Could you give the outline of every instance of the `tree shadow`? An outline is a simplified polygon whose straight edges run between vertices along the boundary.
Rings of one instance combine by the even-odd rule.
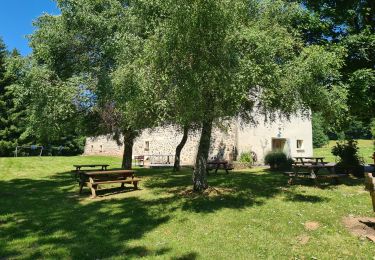
[[[171,193],[176,200],[181,200],[181,209],[187,211],[191,211],[203,213],[212,213],[223,208],[240,209],[253,206],[258,206],[264,204],[266,199],[272,198],[281,191],[281,188],[285,186],[284,180],[278,175],[265,171],[261,174],[257,173],[238,173],[222,174],[220,170],[218,174],[212,174],[208,177],[210,186],[220,189],[224,189],[224,192],[220,194],[214,194],[214,196],[207,195],[188,197],[182,195],[187,189],[192,187],[191,178],[191,171],[184,171],[182,172],[165,174],[165,172],[160,172],[156,173],[144,184],[146,188],[151,190],[156,194],[165,193],[168,189],[172,191]]]
[[[175,210],[190,211],[208,214],[224,208],[233,209],[241,209],[262,205],[269,199],[289,189],[286,176],[265,170],[257,172],[232,172],[228,175],[221,171],[217,174],[210,174],[208,184],[224,192],[213,196],[203,196],[187,197],[181,194],[192,186],[191,175],[191,169],[176,173],[166,169],[151,170],[143,169],[137,169],[137,175],[143,179],[140,187],[155,196],[151,199],[142,199],[142,196],[123,197],[119,198],[115,194],[128,192],[130,190],[103,190],[102,199],[96,200],[88,200],[89,192],[86,188],[84,196],[78,196],[78,186],[68,173],[62,173],[56,174],[47,179],[16,179],[8,181],[0,181],[0,232],[1,236],[0,245],[0,256],[6,258],[71,258],[76,259],[109,258],[119,256],[133,257],[154,256],[162,256],[168,253],[171,249],[166,247],[156,250],[141,246],[129,246],[130,241],[139,239],[162,224],[169,222]],[[326,202],[327,198],[297,194],[290,192],[286,194],[288,200],[313,203]],[[175,259],[194,259],[198,257],[197,253],[192,252],[181,256]],[[27,246],[14,246],[14,243],[27,243]]]
[[[291,192],[287,192],[287,196],[286,196],[285,200],[295,202],[301,202],[318,203],[329,202],[330,200],[329,198],[320,196],[310,195],[302,194]]]
[[[0,181],[0,195],[2,199],[0,203],[1,214],[0,219],[1,236],[3,241],[0,245],[0,255],[5,258],[63,258],[67,257],[77,259],[107,258],[117,256],[136,257],[151,255],[162,255],[168,252],[170,248],[164,248],[157,250],[151,250],[145,247],[131,247],[126,244],[131,240],[139,239],[146,233],[169,220],[168,199],[144,200],[136,197],[126,198],[120,200],[114,199],[90,201],[83,203],[72,194],[73,181],[68,175],[57,175],[49,179],[40,180],[22,179],[17,179],[9,181]],[[26,250],[18,250],[14,244],[14,243],[29,243]]]

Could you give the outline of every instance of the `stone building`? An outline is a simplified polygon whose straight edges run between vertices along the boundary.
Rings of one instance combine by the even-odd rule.
[[[271,123],[259,123],[255,126],[242,126],[239,121],[234,121],[226,131],[217,128],[213,130],[210,153],[209,158],[222,157],[228,160],[232,160],[244,152],[254,152],[257,156],[259,164],[262,162],[266,153],[273,150],[282,150],[290,156],[313,156],[312,139],[312,126],[310,120],[298,117],[294,117],[289,120],[283,119],[276,120]],[[133,156],[144,155],[147,163],[162,164],[169,163],[173,164],[175,150],[182,137],[182,133],[175,128],[171,126],[170,127],[158,128],[146,130],[136,139],[133,151]],[[122,156],[123,151],[123,147],[112,140],[110,136],[101,136],[95,137],[87,138],[85,148],[84,155],[108,155]],[[197,151],[200,134],[199,132],[190,133],[187,143],[181,153],[181,158],[182,164],[189,165],[194,164],[195,158]]]

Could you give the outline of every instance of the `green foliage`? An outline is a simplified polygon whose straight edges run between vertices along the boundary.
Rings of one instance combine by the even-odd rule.
[[[247,163],[251,164],[253,163],[253,159],[250,152],[244,152],[242,153],[241,154],[239,160],[239,162]]]
[[[265,164],[270,166],[272,170],[287,170],[291,169],[291,168],[293,161],[290,157],[289,159],[288,157],[284,152],[280,151],[272,151],[267,153],[264,159]]]
[[[356,176],[363,177],[364,172],[363,165],[362,167],[363,162],[358,153],[359,149],[358,146],[358,142],[354,140],[349,140],[342,142],[337,142],[336,145],[332,149],[332,154],[339,157],[339,161],[336,167],[338,172],[342,172],[347,174],[351,173]]]
[[[28,142],[28,138],[22,135],[25,130],[26,106],[23,104],[17,104],[15,101],[16,97],[15,84],[17,84],[22,76],[22,67],[25,60],[15,51],[8,53],[5,48],[0,39],[0,156],[12,156],[16,146],[20,144],[24,144]]]
[[[319,114],[314,114],[312,118],[312,124],[313,142],[313,146],[314,148],[318,148],[328,144],[329,140],[327,133],[327,129],[324,121],[321,115]]]
[[[370,129],[373,139],[375,139],[375,118],[373,118],[370,125]]]
[[[368,123],[375,113],[375,69],[374,71],[375,63],[375,7],[372,0],[357,1],[347,0],[349,1],[309,0],[301,0],[300,2],[304,5],[309,17],[319,16],[318,27],[316,21],[307,19],[307,23],[302,23],[307,27],[301,31],[306,38],[306,43],[314,42],[324,44],[328,44],[334,47],[339,46],[345,49],[345,62],[341,69],[342,79],[342,84],[347,86],[348,94],[348,103],[349,109],[347,114],[366,124]],[[348,124],[343,122],[341,130],[345,131]]]

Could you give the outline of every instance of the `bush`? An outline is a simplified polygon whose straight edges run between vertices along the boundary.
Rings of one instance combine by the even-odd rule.
[[[358,177],[364,177],[364,171],[363,162],[358,154],[359,147],[358,149],[357,141],[353,140],[349,140],[345,142],[337,142],[335,146],[332,149],[332,154],[339,157],[339,161],[336,166],[336,172],[339,173],[349,174],[350,173]]]
[[[291,169],[292,163],[293,165],[293,160],[287,156],[284,152],[278,151],[273,151],[268,153],[267,153],[264,160],[266,165],[270,165],[272,171],[273,170],[287,170]]]
[[[247,163],[252,164],[253,162],[253,160],[250,152],[245,152],[241,153],[240,157],[239,162],[243,163]]]

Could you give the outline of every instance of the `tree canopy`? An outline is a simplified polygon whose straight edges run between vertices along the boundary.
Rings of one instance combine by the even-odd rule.
[[[20,96],[30,103],[30,123],[41,126],[37,128],[41,137],[56,138],[63,132],[75,131],[91,135],[112,133],[119,142],[124,136],[125,150],[123,167],[130,167],[133,141],[141,129],[169,123],[184,126],[196,125],[201,134],[193,179],[194,189],[200,191],[208,187],[205,173],[212,128],[238,118],[245,123],[253,122],[260,113],[269,121],[278,116],[288,117],[297,114],[308,117],[313,112],[320,112],[324,117],[339,125],[343,114],[347,113],[346,101],[353,91],[345,77],[345,48],[331,40],[329,46],[323,44],[326,27],[316,20],[316,16],[297,3],[284,1],[170,0],[136,1],[114,0],[95,1],[85,0],[57,0],[62,14],[58,16],[44,15],[35,22],[37,29],[30,37],[33,52]],[[352,84],[371,80],[371,71],[356,70]]]

